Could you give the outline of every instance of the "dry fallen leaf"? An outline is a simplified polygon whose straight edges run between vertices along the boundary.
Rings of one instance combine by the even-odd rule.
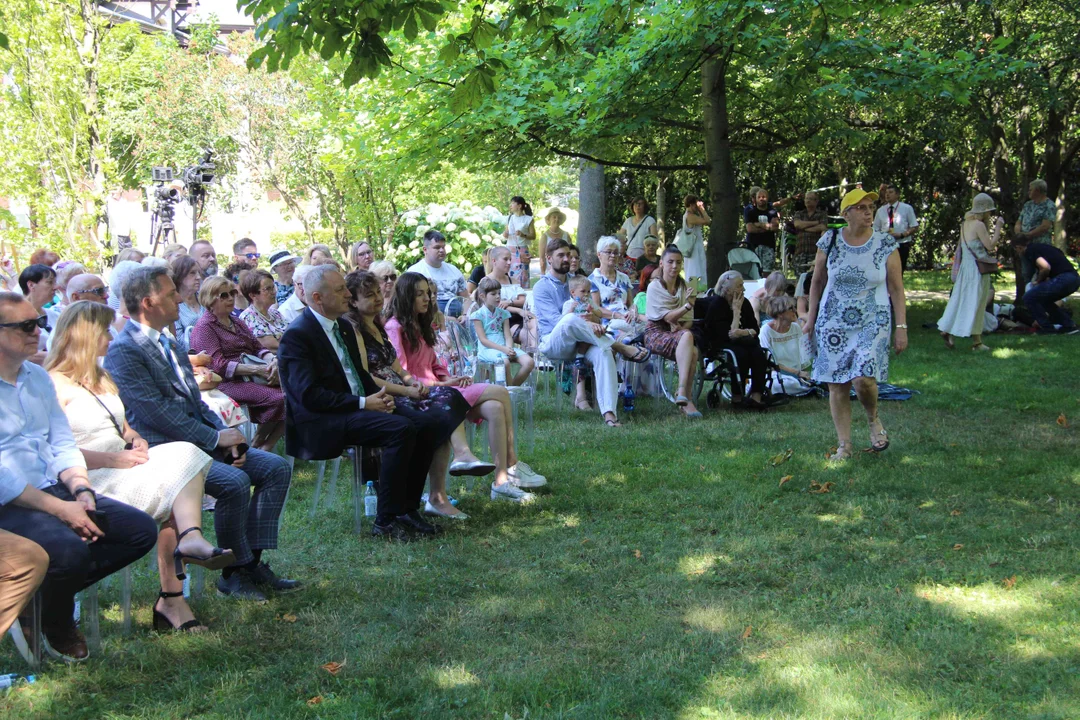
[[[323,701],[323,697],[320,695],[319,696],[315,696],[311,698],[306,701],[308,706],[314,706],[319,704]]]
[[[744,640],[748,639],[752,633],[752,626],[748,625],[742,633],[741,638]]]
[[[964,548],[964,545],[959,543],[954,544],[954,545],[952,549],[955,550],[960,550]]]
[[[958,509],[955,509],[951,511],[950,515],[954,517],[962,515],[962,511]]]
[[[294,623],[298,621],[298,617],[296,615],[289,613],[281,615],[276,618],[285,622]]]
[[[340,663],[332,661],[319,667],[334,676],[338,675],[345,666],[347,661],[344,661]]]
[[[793,450],[790,448],[772,457],[769,461],[770,465],[774,466],[778,466],[786,462],[792,458],[793,454]]]
[[[589,543],[591,539],[587,538],[583,538],[581,542],[582,544]]]
[[[838,447],[834,446],[829,451],[825,453],[824,458],[827,460],[831,459],[834,454],[836,454]]]
[[[781,487],[785,484],[793,479],[793,475],[787,475],[782,477],[779,481],[779,486]]]
[[[1003,584],[1006,589],[1010,589],[1014,587],[1016,583],[1016,577],[1015,575],[1008,578],[1003,579]]]
[[[1061,413],[1058,417],[1056,421],[1058,425],[1064,428],[1068,428],[1069,427],[1067,419],[1065,414]]]
[[[809,492],[813,494],[820,494],[829,493],[836,483],[829,481],[823,484],[814,481],[811,482]]]
[[[635,549],[633,552],[635,558],[640,559],[642,559],[643,555],[641,551],[639,549]]]
[[[898,586],[894,588],[897,595],[901,595],[902,593],[901,588]]]

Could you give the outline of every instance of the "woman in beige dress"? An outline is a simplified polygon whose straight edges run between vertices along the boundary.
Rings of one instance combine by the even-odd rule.
[[[155,630],[205,630],[184,601],[182,587],[185,561],[218,570],[235,562],[233,551],[214,547],[202,537],[200,525],[204,479],[213,459],[191,443],[175,442],[152,447],[126,423],[124,406],[110,375],[97,364],[112,340],[108,330],[114,313],[105,305],[80,300],[67,308],[58,321],[51,350],[45,364],[56,386],[57,396],[68,418],[77,445],[85,457],[90,481],[96,492],[145,511],[161,524],[158,544],[159,570],[162,588],[153,613]]]

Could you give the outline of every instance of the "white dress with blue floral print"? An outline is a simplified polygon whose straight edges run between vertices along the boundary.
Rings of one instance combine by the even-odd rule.
[[[858,377],[873,377],[879,382],[887,382],[891,320],[891,311],[886,280],[887,259],[898,247],[896,240],[886,233],[874,232],[865,244],[857,247],[849,245],[844,239],[842,231],[824,233],[816,246],[827,253],[828,280],[820,303],[814,331],[817,353],[812,368],[812,378],[816,381],[830,383],[846,383]]]

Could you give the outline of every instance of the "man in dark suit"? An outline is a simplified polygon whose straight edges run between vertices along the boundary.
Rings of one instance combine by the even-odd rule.
[[[395,407],[393,398],[380,389],[364,368],[356,336],[348,321],[338,319],[348,310],[350,297],[344,278],[334,266],[316,266],[305,278],[306,309],[289,327],[281,339],[278,350],[279,368],[286,397],[286,445],[289,453],[303,459],[327,459],[339,456],[347,445],[382,447],[382,466],[378,490],[378,509],[372,535],[405,541],[412,534],[433,535],[439,529],[424,520],[418,512],[422,491],[435,450],[446,442],[469,410],[466,401],[456,392],[450,414],[421,412],[412,408]]]
[[[206,492],[217,499],[214,515],[217,542],[235,551],[236,563],[224,571],[216,586],[222,595],[265,602],[264,590],[288,591],[299,586],[298,582],[277,577],[262,559],[263,551],[277,548],[279,520],[292,476],[288,463],[277,455],[252,449],[243,454],[238,451],[245,438],[237,429],[228,428],[203,402],[188,358],[162,330],[177,320],[179,296],[166,268],[144,268],[133,271],[122,288],[123,300],[130,319],[106,355],[105,366],[117,384],[129,424],[152,446],[173,441],[191,442],[216,458],[205,480]]]

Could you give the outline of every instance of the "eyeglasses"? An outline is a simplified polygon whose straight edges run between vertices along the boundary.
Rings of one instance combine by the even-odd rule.
[[[217,297],[221,300],[226,300],[231,298],[235,299],[238,294],[238,290],[234,288],[228,291],[221,292]]]
[[[385,283],[388,282],[395,282],[397,278],[397,274],[389,274],[381,278],[381,282]]]
[[[874,209],[872,205],[860,204],[858,205],[854,205],[847,208],[850,210],[856,210],[862,212],[873,212]]]
[[[245,253],[243,256],[250,260],[257,260],[261,258],[261,254],[256,252],[254,253]]]
[[[612,257],[616,257],[622,254],[618,251],[612,250],[602,251],[598,254],[611,256]]]
[[[82,291],[76,294],[93,294],[103,298],[107,296],[109,291],[108,287],[102,287],[94,288]]]
[[[36,318],[19,322],[5,323],[0,323],[0,328],[17,328],[28,335],[32,334],[35,328],[48,329],[48,320],[47,316],[43,315]]]

